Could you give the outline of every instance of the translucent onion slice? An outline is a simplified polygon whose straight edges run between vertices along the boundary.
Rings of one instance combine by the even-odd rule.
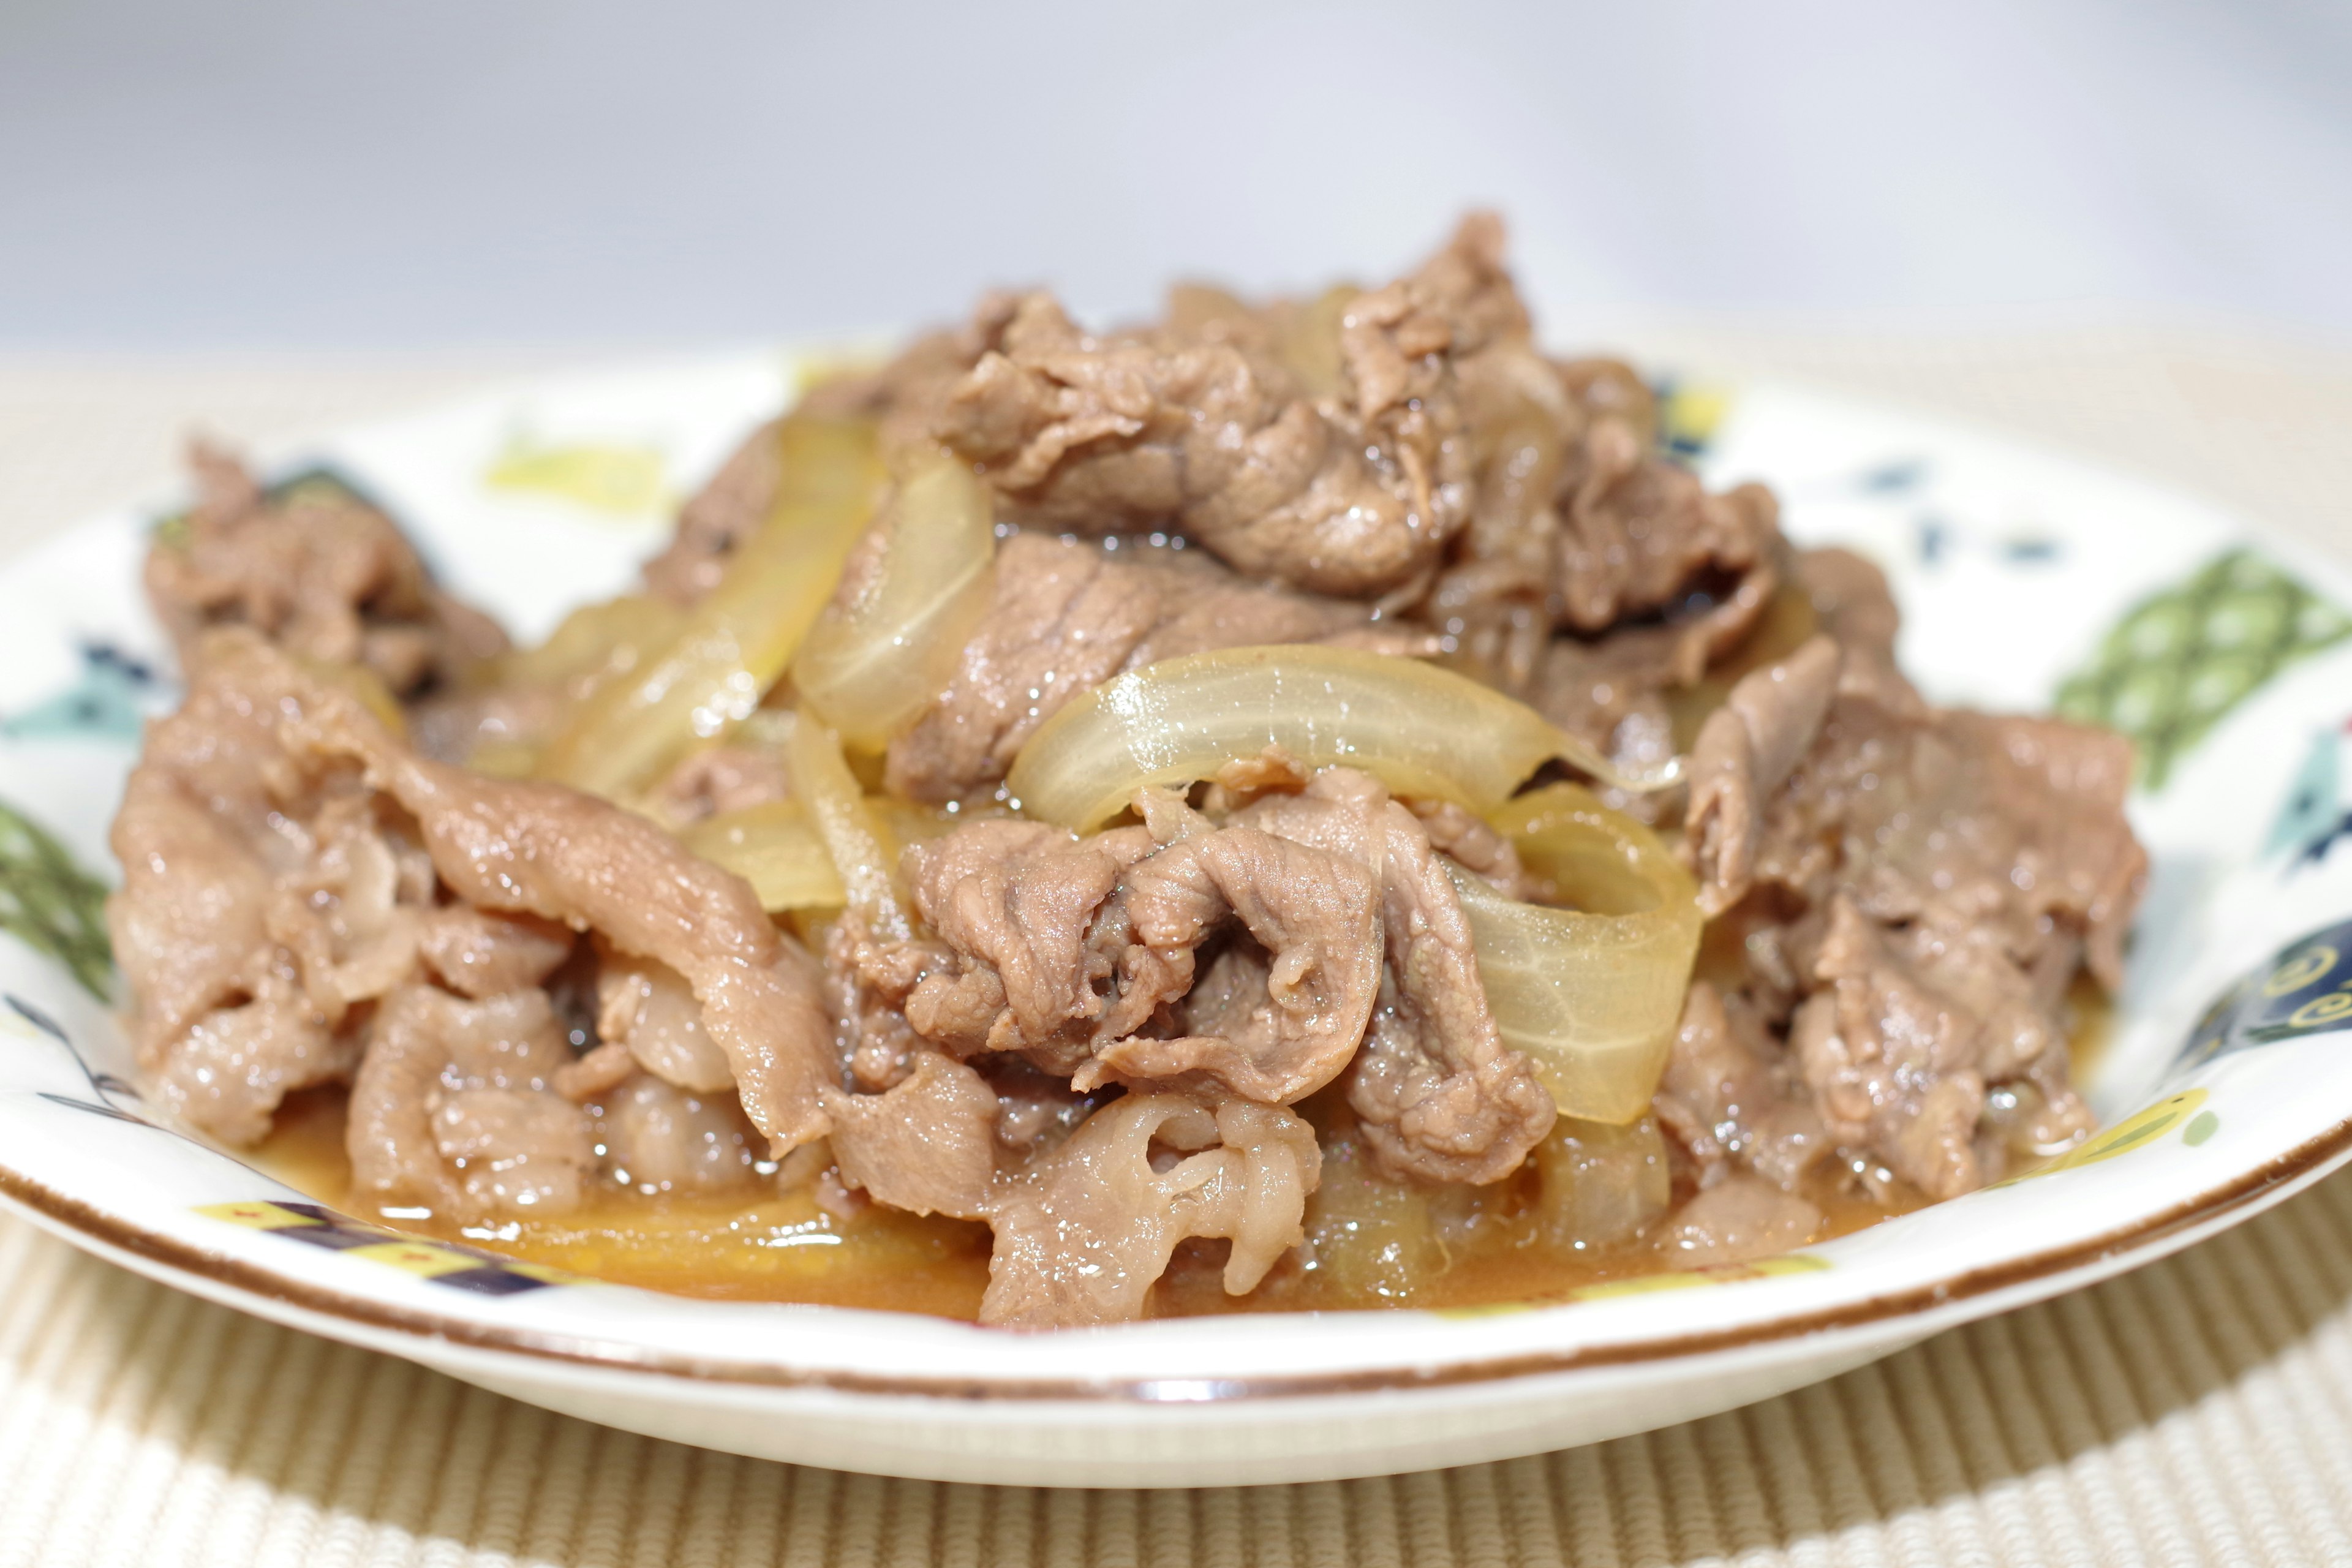
[[[869,931],[879,939],[904,941],[912,935],[912,925],[896,883],[897,851],[869,805],[833,731],[805,716],[794,725],[785,751],[794,795],[831,858],[847,908],[863,918]]]
[[[747,717],[786,667],[834,591],[847,553],[871,516],[883,477],[873,423],[795,415],[780,426],[782,481],[774,506],[761,529],[743,544],[719,585],[691,610],[670,644],[625,679],[614,681],[584,703],[541,756],[539,774],[618,799],[648,784],[698,740],[718,736]]]
[[[678,836],[688,850],[746,879],[770,912],[841,909],[846,897],[830,850],[799,802],[784,799],[717,816],[686,826]],[[926,808],[882,797],[868,796],[864,803],[873,820],[898,847],[945,833],[955,822]]]
[[[946,683],[953,663],[992,598],[993,510],[989,490],[961,461],[943,452],[924,458],[903,479],[876,525],[887,530],[877,570],[857,588],[853,605],[829,602],[793,662],[793,679],[803,708],[835,728],[847,746],[877,751],[920,713]]]
[[[1489,814],[1489,821],[1512,840],[1528,869],[1550,881],[1566,909],[1517,901],[1449,862],[1475,940],[1483,985],[1505,1043],[1528,1056],[1564,1116],[1622,1126],[1647,1113],[1682,1012],[1703,924],[1691,876],[1650,832],[1575,785],[1562,784],[1529,793]]]
[[[1353,649],[1291,645],[1228,649],[1166,659],[1107,681],[1061,709],[1027,742],[1010,773],[1008,788],[1029,816],[1088,832],[1124,808],[1141,784],[1177,788],[1213,774],[1225,763],[1278,744],[1308,767],[1343,763],[1372,773],[1400,795],[1454,800],[1483,813],[1500,805],[1543,763],[1556,758],[1616,786],[1637,791],[1663,787],[1679,778],[1679,763],[1648,778],[1624,775],[1588,742],[1558,728],[1533,710],[1467,678],[1417,660]]]
[[[841,907],[845,900],[842,882],[823,840],[798,802],[785,799],[718,816],[688,826],[677,835],[691,852],[746,879],[770,912]]]

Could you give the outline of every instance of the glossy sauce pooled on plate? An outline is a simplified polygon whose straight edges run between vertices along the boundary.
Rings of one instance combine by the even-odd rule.
[[[147,584],[190,673],[185,706],[152,727],[114,833],[127,877],[110,913],[148,1086],[183,1121],[360,1213],[608,1278],[710,1296],[865,1303],[1045,1329],[1173,1312],[1528,1300],[1614,1278],[1764,1258],[1987,1183],[2089,1133],[2068,1050],[2114,983],[2146,865],[2122,814],[2131,755],[2118,737],[2056,721],[1934,708],[1895,666],[1896,610],[1866,561],[1790,547],[1760,487],[1712,494],[1657,448],[1650,395],[1622,363],[1544,355],[1503,263],[1500,224],[1476,216],[1423,266],[1387,286],[1256,305],[1191,286],[1144,327],[1091,333],[1043,294],[998,295],[877,370],[836,375],[756,432],[688,504],[640,591],[582,608],[529,650],[436,585],[392,519],[331,485],[265,489],[221,455],[200,454],[198,504],[156,538]]]

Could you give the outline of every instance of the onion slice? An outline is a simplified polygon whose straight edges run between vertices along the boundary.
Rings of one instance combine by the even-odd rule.
[[[1646,778],[1623,774],[1591,744],[1558,728],[1531,709],[1462,675],[1410,658],[1340,647],[1290,645],[1225,649],[1163,660],[1108,680],[1059,710],[1025,744],[1010,773],[1007,787],[1026,815],[1089,832],[1125,808],[1140,784],[1179,787],[1212,775],[1226,763],[1278,745],[1308,768],[1341,763],[1371,773],[1401,795],[1453,800],[1482,813],[1498,806],[1544,763],[1556,758],[1620,788],[1639,791],[1665,787],[1680,777],[1680,761]]]
[[[830,857],[847,906],[878,939],[902,941],[911,938],[913,928],[895,879],[896,852],[880,826],[844,755],[838,737],[831,730],[804,715],[794,726],[785,752],[794,795]]]
[[[884,531],[877,569],[851,590],[850,603],[829,602],[793,661],[793,679],[803,708],[835,729],[846,746],[877,752],[925,709],[946,684],[955,659],[992,599],[993,511],[990,491],[961,461],[942,451],[920,460],[902,480],[874,525]]]
[[[708,818],[683,828],[677,837],[688,850],[750,881],[763,907],[771,912],[842,907],[845,890],[825,845],[797,800],[772,802]]]
[[[799,801],[788,799],[766,803],[694,822],[678,831],[680,841],[693,853],[746,879],[770,913],[841,909],[846,895],[830,850]],[[865,802],[881,852],[947,832],[956,820],[888,797],[867,796]]]
[[[833,593],[849,550],[871,516],[883,477],[874,422],[793,415],[779,427],[782,482],[770,516],[740,550],[720,583],[693,608],[667,647],[583,704],[539,760],[538,774],[610,798],[621,798],[656,777],[698,739],[714,739],[748,717],[785,668]]]
[[[1513,900],[1474,874],[1446,861],[1472,930],[1483,986],[1504,1042],[1530,1058],[1563,1116],[1622,1125],[1648,1111],[1682,1012],[1703,924],[1693,878],[1652,833],[1579,787],[1562,783],[1512,800],[1488,816],[1490,823],[1512,840],[1528,869],[1551,882],[1559,898],[1580,908],[1558,908]]]

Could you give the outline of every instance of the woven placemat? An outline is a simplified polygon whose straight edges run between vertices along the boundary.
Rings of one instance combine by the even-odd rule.
[[[1155,1493],[949,1487],[778,1466],[667,1445],[547,1414],[399,1362],[276,1328],[150,1284],[0,1217],[0,1565],[215,1564],[1065,1564],[1076,1568],[1604,1563],[2172,1563],[2352,1561],[2352,1173],[2189,1253],[2089,1290],[1958,1331],[1835,1381],[1735,1413],[1585,1449],[1459,1470],[1302,1487]],[[1689,357],[1800,374],[1993,419],[2172,475],[2326,544],[2352,545],[2338,498],[2352,493],[2352,363],[2225,339],[2122,331],[2028,339],[1861,337],[1717,326],[1657,342]],[[0,365],[0,556],[83,510],[162,479],[187,419],[251,439],[415,403],[507,365]]]

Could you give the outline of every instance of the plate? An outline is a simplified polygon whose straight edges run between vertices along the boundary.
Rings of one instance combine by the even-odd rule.
[[[136,590],[144,532],[175,497],[109,513],[0,569],[0,1197],[78,1246],[193,1292],[298,1328],[405,1357],[526,1401],[669,1439],[806,1464],[932,1479],[1021,1484],[1183,1486],[1319,1479],[1481,1461],[1596,1440],[1716,1412],[1840,1372],[1946,1328],[2136,1267],[2252,1215],[2352,1156],[2352,578],[2181,494],[1998,437],[1787,384],[1669,386],[1668,433],[1713,483],[1759,477],[1780,489],[1793,538],[1858,548],[1885,564],[1906,615],[1901,660],[1937,700],[2098,717],[2141,742],[2144,777],[2130,806],[2155,868],[2110,1041],[2084,1080],[2105,1131],[2049,1169],[1790,1256],[1475,1311],[1237,1315],[1034,1335],[845,1308],[707,1302],[579,1279],[357,1225],[159,1121],[130,1085],[129,1049],[110,1017],[100,901],[112,874],[104,837],[144,718],[173,704],[166,654]],[[663,537],[667,511],[796,381],[797,361],[773,352],[517,386],[268,457],[280,477],[322,468],[377,500],[409,527],[444,579],[531,638],[577,599],[614,590]]]

